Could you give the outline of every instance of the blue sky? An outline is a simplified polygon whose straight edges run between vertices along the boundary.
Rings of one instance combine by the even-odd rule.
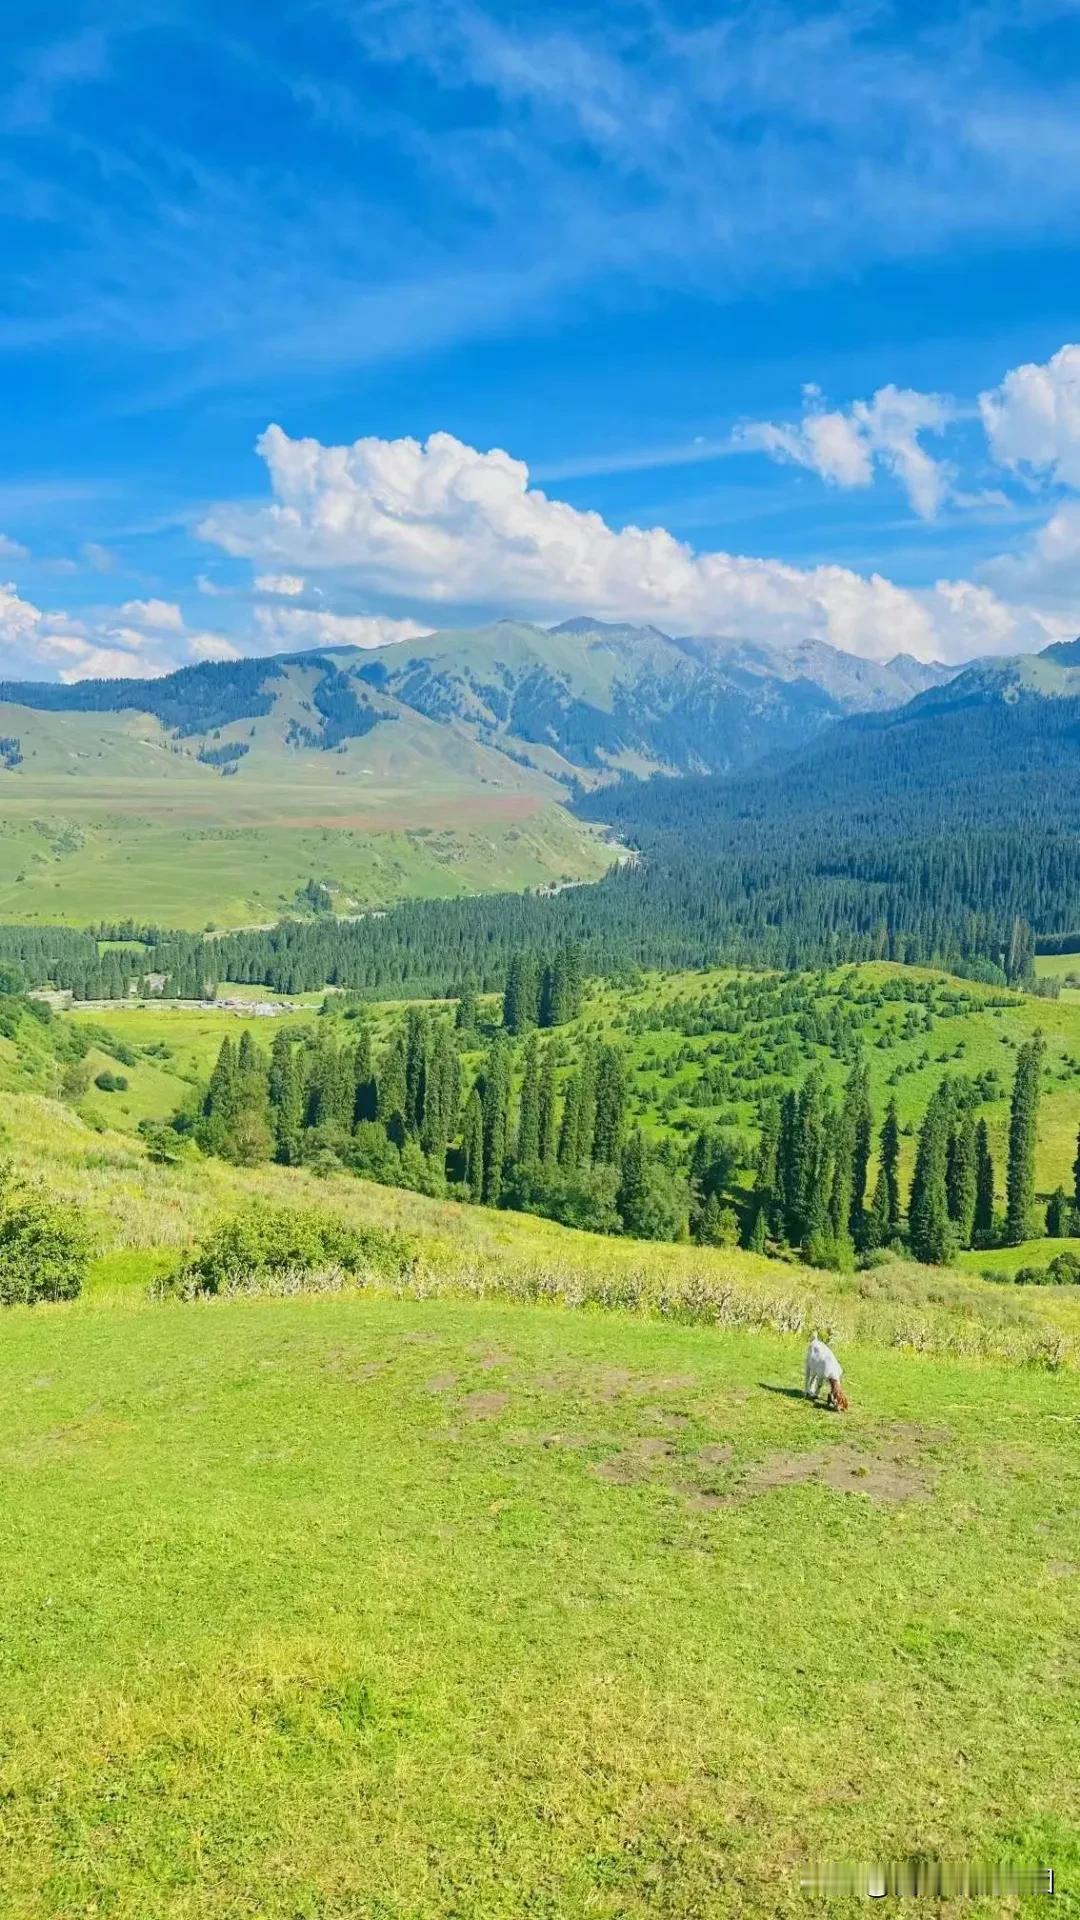
[[[239,651],[378,639],[495,614],[636,616],[676,630],[790,640],[806,632],[881,658],[901,649],[954,658],[1030,645],[1080,629],[1080,300],[1080,0],[1012,0],[1010,5],[785,5],[453,6],[398,0],[146,0],[138,7],[14,0],[0,98],[4,298],[0,308],[0,672],[44,675],[144,671]]]

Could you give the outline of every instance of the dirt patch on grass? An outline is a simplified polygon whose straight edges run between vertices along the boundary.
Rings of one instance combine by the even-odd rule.
[[[431,1394],[441,1394],[452,1390],[456,1384],[458,1376],[452,1372],[446,1372],[435,1375],[426,1382],[426,1391]]]
[[[655,1435],[638,1437],[619,1453],[604,1461],[595,1464],[592,1470],[597,1477],[618,1485],[632,1484],[648,1477],[656,1464],[669,1461],[675,1454],[673,1443]]]
[[[513,1364],[512,1356],[498,1352],[485,1352],[479,1359],[478,1364],[481,1371],[490,1371],[502,1368]]]
[[[889,1504],[926,1496],[930,1484],[927,1472],[909,1459],[887,1457],[840,1446],[822,1452],[790,1454],[774,1453],[756,1467],[728,1497],[733,1503],[780,1488],[809,1483],[825,1486],[835,1491],[860,1493],[880,1503]]]
[[[491,1391],[481,1391],[467,1395],[462,1404],[462,1412],[471,1420],[478,1420],[495,1418],[504,1411],[509,1403],[510,1396],[507,1392]]]
[[[706,1466],[728,1465],[733,1457],[733,1447],[727,1444],[716,1443],[707,1445],[698,1450],[694,1457],[697,1463]]]
[[[688,1415],[657,1406],[647,1406],[641,1410],[650,1417],[657,1426],[667,1431],[676,1432],[686,1428],[690,1423]]]

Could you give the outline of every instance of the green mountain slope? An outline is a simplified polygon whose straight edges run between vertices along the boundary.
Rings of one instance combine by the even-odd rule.
[[[732,643],[672,639],[654,629],[571,621],[552,631],[508,621],[365,652],[348,649],[196,665],[159,679],[44,684],[0,683],[0,920],[30,922],[139,918],[184,927],[265,923],[295,909],[309,880],[325,885],[337,910],[346,914],[411,898],[556,884],[599,877],[612,857],[598,834],[565,809],[571,794],[627,774],[724,772],[749,766],[767,753],[809,742],[846,712],[890,708],[945,672],[900,659],[883,668],[811,643],[790,652]]]

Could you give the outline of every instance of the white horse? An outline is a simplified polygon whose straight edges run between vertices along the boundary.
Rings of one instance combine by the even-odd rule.
[[[811,1340],[806,1353],[804,1368],[804,1390],[807,1397],[816,1401],[821,1385],[828,1384],[829,1397],[833,1405],[846,1405],[839,1383],[842,1377],[842,1369],[835,1355],[826,1343],[815,1335]]]

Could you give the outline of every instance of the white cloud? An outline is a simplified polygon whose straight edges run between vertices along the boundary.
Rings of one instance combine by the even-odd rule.
[[[223,586],[215,582],[205,574],[199,573],[196,577],[196,585],[199,593],[207,597],[229,597],[232,591],[229,587]]]
[[[154,598],[144,600],[134,600],[124,603],[118,610],[119,616],[141,627],[177,633],[183,632],[184,622],[178,605]]]
[[[940,433],[955,418],[955,404],[944,397],[889,385],[878,390],[870,401],[855,401],[848,412],[822,409],[817,388],[805,389],[808,406],[799,424],[749,423],[736,432],[735,443],[801,465],[818,473],[824,480],[844,488],[868,486],[873,479],[875,463],[895,475],[919,517],[933,519],[949,494],[953,476],[952,467],[929,456],[918,437],[925,432]]]
[[[473,605],[545,618],[574,612],[645,621],[700,635],[763,637],[782,644],[811,636],[873,659],[906,651],[923,658],[965,659],[984,651],[1035,648],[1055,636],[1031,610],[1002,604],[987,590],[962,582],[944,582],[923,591],[902,589],[877,574],[867,577],[833,565],[804,570],[777,561],[693,549],[661,527],[613,529],[597,513],[581,511],[530,486],[527,467],[499,449],[481,453],[443,432],[425,442],[368,438],[339,448],[291,438],[271,425],[257,443],[268,468],[274,499],[263,508],[224,504],[205,518],[200,533],[232,555],[305,571],[338,573],[374,591],[447,606]],[[906,397],[886,388],[873,402],[883,434],[913,419]]]
[[[5,534],[0,533],[0,560],[21,560],[29,558],[29,550],[23,545]]]
[[[254,580],[254,586],[257,591],[284,597],[296,597],[304,592],[305,582],[302,576],[284,573],[278,574],[267,573],[257,575]]]
[[[234,660],[243,657],[243,652],[223,635],[211,632],[199,632],[187,636],[186,649],[189,658],[196,661],[221,661]]]
[[[378,615],[341,615],[315,610],[261,607],[255,610],[255,619],[265,645],[283,650],[321,647],[354,647],[369,649],[430,633],[430,628],[414,621]]]
[[[88,541],[82,544],[80,551],[83,562],[93,570],[102,573],[115,571],[117,563],[116,558],[105,546],[93,541]]]
[[[979,395],[979,408],[989,444],[999,463],[1011,469],[1025,468],[1052,477],[1069,487],[1080,488],[1080,345],[1066,344],[1044,364],[1026,363],[1008,372],[998,387]]]

